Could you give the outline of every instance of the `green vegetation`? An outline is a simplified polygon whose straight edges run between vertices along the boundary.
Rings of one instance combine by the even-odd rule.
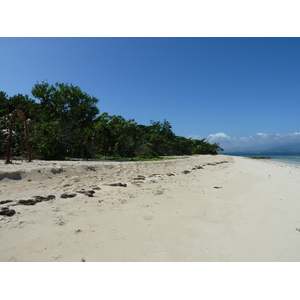
[[[271,157],[258,156],[254,157],[256,156],[247,156],[247,158],[256,159],[271,159]]]
[[[124,161],[159,161],[168,160],[177,159],[177,157],[164,157],[160,156],[156,157],[108,157],[102,156],[98,159],[101,160],[106,160],[117,161],[115,160]],[[179,158],[183,158],[185,157],[181,157]]]
[[[4,157],[6,152],[7,124],[10,114],[16,109],[23,111],[28,121],[30,143],[34,158],[47,159],[86,158],[98,158],[103,157],[107,158],[136,160],[143,159],[160,160],[162,156],[201,154],[216,154],[223,150],[217,143],[211,144],[204,140],[196,140],[178,136],[173,133],[171,124],[167,120],[161,121],[151,121],[149,126],[138,124],[132,119],[128,121],[121,116],[109,115],[105,112],[101,114],[96,106],[98,99],[87,94],[78,87],[68,84],[58,83],[51,85],[45,82],[35,84],[32,90],[32,94],[40,103],[32,99],[27,95],[18,94],[10,97],[4,92],[0,90],[0,156]],[[26,148],[24,143],[23,126],[20,120],[16,119],[14,124],[13,151],[14,156],[26,156]]]

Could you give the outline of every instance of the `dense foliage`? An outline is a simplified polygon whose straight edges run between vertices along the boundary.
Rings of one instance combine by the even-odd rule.
[[[96,106],[98,99],[87,94],[78,87],[68,84],[58,83],[51,85],[45,82],[35,84],[32,90],[32,94],[39,102],[32,99],[27,95],[18,94],[10,97],[4,92],[0,92],[0,157],[5,156],[6,152],[7,124],[10,113],[19,108],[27,116],[30,135],[30,142],[34,157],[44,159],[62,159],[68,157],[94,158],[103,156],[124,157],[153,157],[171,155],[209,154],[216,154],[223,149],[217,144],[210,144],[204,139],[198,140],[177,136],[173,133],[171,124],[167,120],[161,121],[151,121],[149,126],[138,124],[133,120],[127,120],[120,116],[110,116],[106,113],[99,114],[99,110]],[[14,123],[13,156],[21,156],[26,155],[26,148],[24,144],[23,125],[17,118]]]

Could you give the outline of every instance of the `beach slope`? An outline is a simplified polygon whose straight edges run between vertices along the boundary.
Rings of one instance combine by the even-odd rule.
[[[221,155],[215,156],[198,156],[153,162],[106,162],[84,161],[48,161],[18,162],[6,166],[2,160],[0,167],[0,261],[46,261],[100,262],[107,261],[174,261],[199,262],[216,261],[220,262],[247,261],[300,261],[300,167],[266,160],[259,160]]]

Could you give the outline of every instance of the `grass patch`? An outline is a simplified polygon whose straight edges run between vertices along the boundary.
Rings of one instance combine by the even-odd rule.
[[[256,159],[271,159],[271,157],[265,157],[263,156],[259,157],[247,156],[247,158]]]
[[[126,157],[119,157],[109,156],[97,155],[96,157],[92,158],[76,158],[66,157],[62,160],[71,161],[121,161],[119,162],[125,161],[123,162],[129,161],[127,162],[134,161],[141,162],[146,161],[144,162],[150,161],[148,162],[155,161],[164,161],[168,160],[183,159],[188,157],[186,156],[181,156],[183,157],[177,156],[168,156],[148,157],[130,157],[132,158]]]
[[[175,159],[177,158],[169,157],[159,157],[147,158],[139,157],[136,157],[132,158],[128,158],[125,160],[132,161],[159,161],[168,160]]]

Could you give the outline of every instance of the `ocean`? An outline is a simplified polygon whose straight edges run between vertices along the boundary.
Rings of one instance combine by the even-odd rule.
[[[241,152],[239,153],[220,153],[220,154],[236,156],[256,157],[270,157],[270,160],[285,163],[296,165],[300,165],[300,153],[272,153],[264,152],[258,153],[260,152],[255,153],[251,152]]]

